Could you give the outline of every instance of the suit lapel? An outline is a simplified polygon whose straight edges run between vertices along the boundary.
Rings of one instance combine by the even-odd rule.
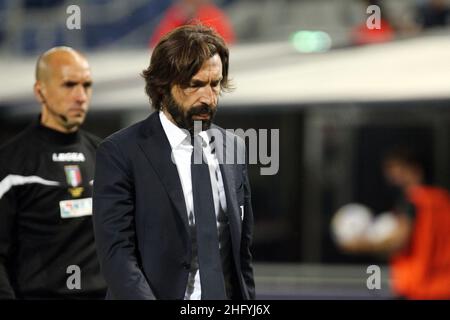
[[[183,223],[186,232],[189,236],[188,218],[182,186],[176,165],[171,160],[171,148],[160,121],[158,112],[155,112],[144,122],[138,144],[163,184],[175,208]],[[236,185],[234,172],[237,167],[233,164],[226,164],[225,151],[227,146],[232,148],[234,145],[234,138],[226,134],[223,129],[218,129],[222,132],[224,140],[222,146],[216,146],[216,150],[218,159],[223,159],[220,168],[225,190],[227,205],[227,214],[230,220],[233,243],[235,243],[236,248],[240,248],[240,236],[241,232],[240,211],[236,195],[235,186]]]
[[[227,214],[230,221],[231,231],[233,235],[233,240],[238,240],[237,247],[238,249],[240,246],[240,237],[241,231],[240,214],[240,210],[238,206],[238,200],[236,194],[235,185],[236,185],[234,172],[236,169],[235,165],[226,163],[226,148],[232,148],[234,145],[234,140],[232,137],[227,135],[225,131],[218,129],[222,132],[224,141],[222,146],[216,146],[216,150],[222,177],[225,190],[227,206]],[[219,127],[213,126],[217,129]]]
[[[144,124],[142,134],[138,142],[138,143],[146,157],[154,168],[156,173],[163,184],[181,219],[188,235],[189,235],[187,211],[183,192],[177,168],[171,159],[171,148],[168,140],[161,125],[158,112],[154,112]]]
[[[238,234],[241,234],[241,230],[240,215],[240,210],[238,207],[238,201],[236,195],[234,178],[233,169],[230,165],[225,164],[221,164],[220,167],[224,185],[226,195],[227,207],[227,213],[233,225],[234,224],[237,230]],[[240,237],[237,238],[240,239]]]

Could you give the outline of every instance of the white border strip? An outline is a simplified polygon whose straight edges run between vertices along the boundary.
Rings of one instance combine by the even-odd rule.
[[[52,186],[56,186],[60,184],[59,182],[55,181],[46,180],[38,176],[31,176],[11,175],[7,175],[0,183],[0,199],[2,198],[4,194],[8,192],[13,186],[17,186],[34,183]]]

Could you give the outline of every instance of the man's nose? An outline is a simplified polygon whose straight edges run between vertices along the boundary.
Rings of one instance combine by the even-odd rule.
[[[80,85],[75,88],[75,97],[77,102],[82,103],[86,102],[88,99],[88,95],[85,87],[81,85]]]
[[[208,86],[203,87],[202,90],[200,102],[201,102],[208,105],[214,105],[216,101],[216,97],[217,98],[212,87],[208,85]]]

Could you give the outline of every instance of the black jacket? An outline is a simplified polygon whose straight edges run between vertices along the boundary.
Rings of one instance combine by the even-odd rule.
[[[90,203],[92,195],[92,182],[94,171],[95,152],[99,139],[81,130],[71,134],[64,134],[43,126],[37,121],[0,149],[0,298],[50,299],[71,298],[103,298],[106,291],[106,285],[101,274],[95,248]],[[67,282],[76,285],[76,278],[68,279],[75,274],[68,266],[78,266],[80,272],[81,288],[68,289]]]
[[[97,154],[93,202],[94,216],[94,226],[101,267],[108,286],[108,297],[115,299],[183,299],[187,283],[191,258],[191,242],[182,187],[176,166],[171,160],[171,147],[163,129],[157,111],[145,120],[118,132],[107,138],[99,147]],[[220,168],[224,182],[227,204],[227,214],[229,218],[235,278],[234,286],[239,290],[239,299],[254,299],[254,282],[250,249],[253,223],[249,183],[245,164],[222,164]],[[237,140],[235,136],[220,130],[228,140]],[[244,206],[244,214],[242,220],[240,206]],[[241,139],[238,143],[243,144]]]

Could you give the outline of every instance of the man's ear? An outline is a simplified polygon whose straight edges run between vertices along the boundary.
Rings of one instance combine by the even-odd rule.
[[[42,85],[40,81],[36,81],[33,87],[33,91],[36,98],[40,103],[44,103],[44,98],[42,93],[42,89],[43,91]]]

